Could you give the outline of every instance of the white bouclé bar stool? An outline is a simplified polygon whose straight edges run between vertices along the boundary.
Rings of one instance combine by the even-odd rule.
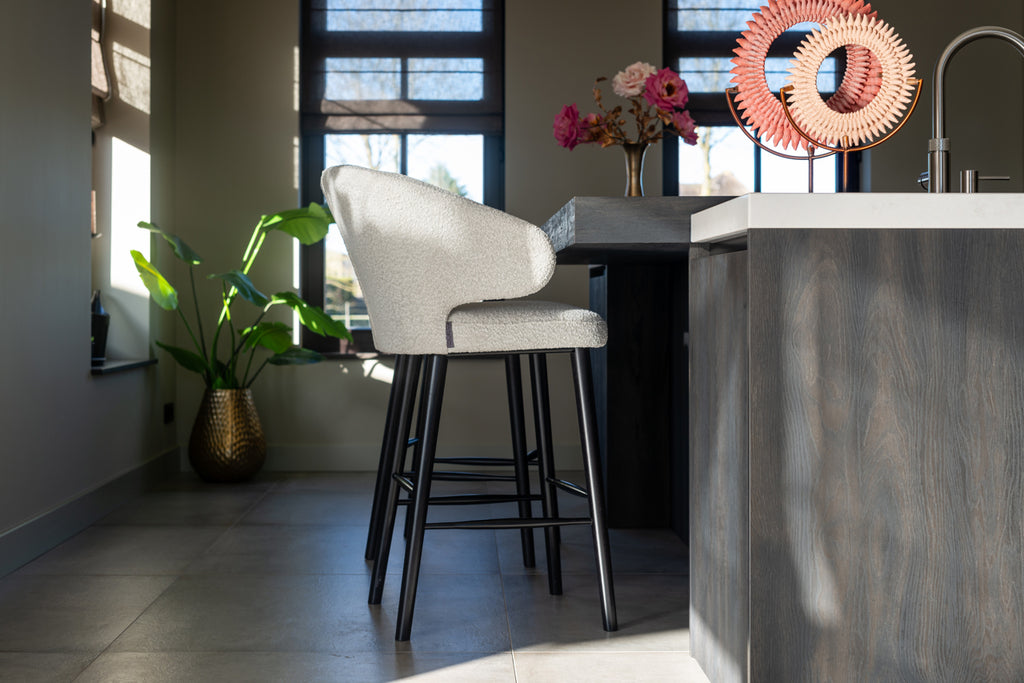
[[[617,625],[607,529],[605,522],[590,365],[589,349],[605,345],[608,326],[595,312],[565,304],[520,299],[541,289],[554,273],[555,255],[547,236],[537,226],[406,176],[349,166],[327,168],[322,177],[323,192],[339,227],[364,296],[377,350],[396,356],[396,369],[385,434],[380,482],[386,494],[376,524],[379,528],[369,602],[376,605],[381,600],[400,491],[409,491],[409,526],[395,639],[409,640],[425,530],[437,528],[544,528],[546,541],[550,592],[561,593],[558,527],[571,524],[590,524],[593,533],[604,629],[613,632]],[[543,517],[518,516],[509,518],[426,523],[448,358],[465,356],[505,357],[511,414],[515,423],[513,387],[518,383],[520,355],[529,356]],[[548,401],[546,353],[570,353],[586,481],[585,488],[557,479],[553,469]],[[569,518],[557,515],[556,488],[588,497],[589,517]],[[403,471],[420,368],[424,371],[424,388],[415,438],[414,474]]]

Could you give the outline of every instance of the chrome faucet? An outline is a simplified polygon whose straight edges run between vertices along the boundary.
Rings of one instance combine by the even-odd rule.
[[[1011,43],[1024,58],[1024,36],[1005,28],[994,26],[981,26],[967,31],[954,38],[945,48],[936,62],[933,73],[932,134],[928,147],[929,164],[928,179],[928,192],[949,192],[949,161],[950,141],[945,135],[945,74],[949,61],[963,46],[978,39],[987,37],[998,38]]]

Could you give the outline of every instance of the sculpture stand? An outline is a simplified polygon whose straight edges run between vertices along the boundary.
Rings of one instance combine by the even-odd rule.
[[[901,129],[915,109],[921,94],[922,79],[913,79],[916,90],[913,99],[905,114],[896,126],[880,139],[864,145],[851,146],[848,139],[844,137],[839,146],[831,146],[822,141],[811,138],[794,121],[787,98],[793,89],[792,85],[784,86],[780,91],[780,98],[786,118],[801,138],[807,142],[807,153],[803,155],[792,155],[783,153],[769,147],[756,136],[748,131],[736,109],[734,98],[738,93],[738,88],[734,87],[726,89],[726,96],[730,111],[741,131],[759,148],[781,158],[808,162],[808,193],[813,192],[813,162],[837,154],[842,154],[842,180],[841,191],[846,193],[848,185],[848,171],[849,153],[867,150],[888,140]]]

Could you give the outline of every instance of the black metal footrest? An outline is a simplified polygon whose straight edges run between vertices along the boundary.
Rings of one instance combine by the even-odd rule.
[[[547,481],[553,484],[560,489],[565,491],[570,494],[585,498],[589,497],[587,490],[582,488],[574,483],[568,481],[552,478],[548,478]]]
[[[450,457],[446,458],[436,458],[434,463],[447,464],[452,464],[464,466],[495,466],[512,467],[514,464],[514,460],[510,458],[467,457]]]
[[[515,481],[515,476],[511,474],[507,475],[482,472],[433,471],[432,475],[432,479],[436,481]]]
[[[429,522],[425,524],[425,528],[430,529],[507,529],[536,528],[577,525],[588,525],[592,523],[589,517],[577,518],[525,518],[516,517],[512,518],[501,518],[477,520],[442,522]]]
[[[541,495],[520,496],[513,494],[456,494],[452,495],[430,497],[428,501],[429,505],[488,504],[541,501]],[[400,499],[398,505],[408,505],[412,503],[412,499]]]

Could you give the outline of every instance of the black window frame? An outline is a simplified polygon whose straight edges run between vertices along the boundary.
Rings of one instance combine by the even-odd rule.
[[[407,173],[407,139],[408,135],[481,135],[483,139],[483,203],[502,210],[504,204],[504,0],[480,0],[485,17],[483,32],[415,31],[329,32],[317,29],[314,14],[326,0],[301,0],[300,45],[300,148],[299,196],[302,204],[325,201],[319,184],[325,157],[325,136],[332,134],[384,134],[401,136],[400,173]],[[371,100],[334,102],[316,97],[322,89],[319,66],[328,57],[395,57],[403,59],[402,92],[406,93],[405,60],[415,58],[484,57],[482,100],[396,100]],[[300,248],[300,293],[307,302],[323,308],[325,301],[325,248],[323,242]],[[370,328],[353,329],[353,343],[324,337],[302,329],[301,346],[332,356],[375,354]]]
[[[678,31],[677,0],[663,0],[663,63],[676,70],[680,59],[686,57],[732,57],[741,30],[717,31]],[[733,126],[737,124],[730,111],[725,92],[717,93],[691,93],[687,107],[698,126]],[[663,194],[667,196],[679,196],[679,139],[674,135],[664,137],[663,164]],[[773,42],[767,57],[790,58],[798,48],[804,35],[794,32],[780,36]],[[848,176],[847,192],[860,192],[861,151],[848,154]],[[762,184],[761,165],[762,155],[769,154],[754,145],[754,192],[760,192]],[[835,192],[842,191],[841,167],[837,165]],[[837,73],[842,74],[845,68],[845,61],[842,55],[837,55]],[[752,2],[750,12],[752,16],[761,3]],[[685,81],[686,73],[680,74]]]

